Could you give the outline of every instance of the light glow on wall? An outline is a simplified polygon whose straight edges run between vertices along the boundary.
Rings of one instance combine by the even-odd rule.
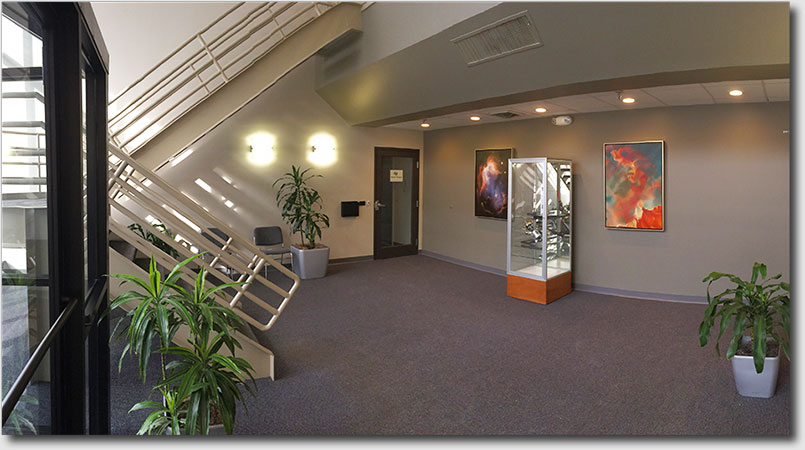
[[[314,165],[322,167],[332,165],[337,160],[336,147],[336,141],[334,137],[326,133],[319,133],[314,135],[309,139],[308,143],[310,150],[308,151],[307,160]]]
[[[182,152],[171,160],[171,166],[175,166],[193,153],[193,149],[189,149]]]
[[[199,178],[198,177],[195,181],[195,185],[196,184],[203,189],[209,193],[213,192],[211,186]]]
[[[276,141],[273,135],[266,133],[258,133],[250,136],[248,139],[250,150],[248,158],[253,164],[260,165],[266,165],[272,163],[276,158],[274,147]]]

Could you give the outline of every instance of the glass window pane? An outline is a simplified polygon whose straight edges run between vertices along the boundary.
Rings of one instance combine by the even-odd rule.
[[[85,292],[89,290],[88,265],[89,258],[88,243],[88,227],[87,214],[88,210],[87,203],[88,196],[87,185],[87,81],[86,72],[82,69],[81,76],[81,159],[82,181],[82,222],[84,265],[84,284]]]
[[[381,218],[381,243],[383,247],[409,245],[413,244],[412,229],[412,197],[414,165],[414,159],[410,157],[389,156],[381,158],[383,181],[381,187],[381,202],[384,206],[379,211]]]
[[[510,270],[542,278],[542,248],[543,244],[542,191],[543,174],[545,169],[543,163],[529,162],[512,163],[511,214]]]
[[[550,278],[570,271],[570,187],[570,163],[558,161],[549,161],[547,167],[547,194],[548,206],[546,258],[547,262],[547,277]]]
[[[16,405],[2,429],[3,435],[37,435],[50,434],[51,426],[50,390],[49,369],[50,352],[48,351],[33,378],[24,391]],[[5,362],[4,360],[3,375],[3,394],[11,387],[6,385]]]
[[[17,72],[12,80],[4,76],[2,80],[2,115],[2,263],[2,301],[0,305],[2,320],[2,392],[4,397],[14,383],[49,328],[50,321],[48,275],[48,245],[46,179],[44,92],[42,81],[37,74],[42,72],[42,40],[19,23],[2,16],[2,68],[25,67],[32,70]],[[50,360],[46,356],[3,430],[4,433],[26,434],[49,429],[49,395]]]

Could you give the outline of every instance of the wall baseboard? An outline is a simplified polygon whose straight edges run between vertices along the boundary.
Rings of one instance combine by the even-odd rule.
[[[674,294],[661,293],[638,291],[626,290],[574,283],[573,288],[580,291],[601,294],[616,296],[650,300],[684,303],[707,304],[706,296],[697,296]]]
[[[432,252],[425,250],[420,250],[421,255],[441,260],[462,266],[498,275],[502,276],[506,276],[506,271],[492,267],[478,264]]]
[[[696,296],[626,290],[574,283],[573,289],[585,292],[633,298],[640,299],[686,303],[707,304],[705,296]],[[506,271],[492,267],[478,264],[421,249],[420,254],[425,256],[470,268],[502,276],[506,276]]]
[[[373,260],[373,255],[365,255],[367,256],[348,257],[344,258],[340,258],[330,259],[328,263],[331,264],[350,263],[354,262],[369,261]]]

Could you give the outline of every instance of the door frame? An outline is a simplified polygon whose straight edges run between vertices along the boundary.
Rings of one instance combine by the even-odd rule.
[[[419,219],[420,179],[420,149],[384,147],[375,147],[374,180],[374,198],[372,204],[372,211],[374,215],[373,238],[373,259],[381,259],[418,254]],[[412,244],[393,247],[382,248],[380,235],[381,223],[381,214],[377,214],[374,210],[374,201],[380,200],[383,179],[378,175],[382,165],[381,161],[383,157],[395,157],[393,156],[410,157],[415,161],[415,170],[413,171],[412,190],[411,216]]]

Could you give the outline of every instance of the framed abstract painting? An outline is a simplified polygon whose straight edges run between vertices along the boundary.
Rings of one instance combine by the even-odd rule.
[[[604,174],[605,228],[653,231],[664,231],[664,140],[652,141],[609,143],[604,143]]]
[[[489,149],[475,150],[475,197],[474,201],[475,209],[475,216],[502,219],[507,219],[508,187],[508,160],[512,157],[513,151],[512,147],[504,149]]]

